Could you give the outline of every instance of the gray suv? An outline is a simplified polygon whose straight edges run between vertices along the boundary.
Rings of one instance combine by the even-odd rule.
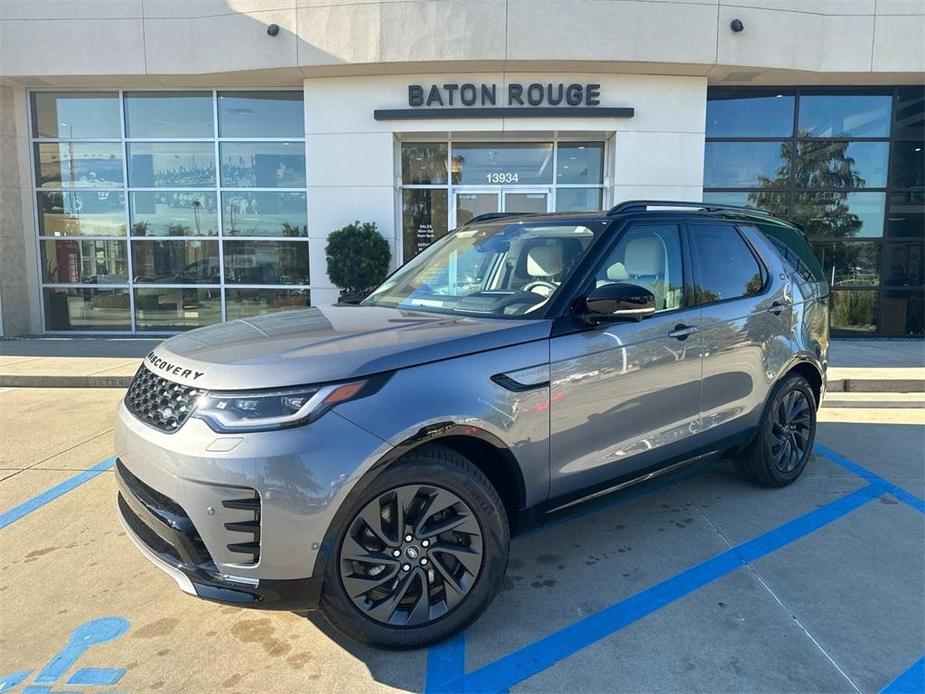
[[[118,503],[124,527],[139,549],[190,594],[233,605],[292,610],[320,607],[335,627],[356,640],[388,647],[417,647],[440,640],[470,624],[489,605],[505,574],[511,536],[538,524],[553,511],[706,458],[729,455],[741,475],[768,488],[788,485],[802,473],[810,454],[826,372],[828,287],[801,230],[764,211],[703,203],[630,201],[603,212],[526,215],[483,214],[441,238],[395,272],[360,305],[327,307],[228,322],[170,338],[147,355],[119,408],[116,432]]]

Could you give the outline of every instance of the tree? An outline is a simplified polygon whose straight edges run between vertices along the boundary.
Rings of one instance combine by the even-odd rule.
[[[332,282],[342,290],[340,300],[345,303],[357,303],[386,278],[391,258],[391,251],[388,243],[378,231],[375,223],[361,223],[357,221],[331,233],[328,238],[326,249],[327,273]]]
[[[856,161],[846,153],[850,142],[838,141],[803,141],[795,151],[796,143],[790,141],[781,143],[781,158],[785,162],[778,170],[774,178],[758,176],[762,190],[749,193],[748,200],[756,206],[792,220],[801,225],[811,241],[837,241],[856,237],[863,227],[862,218],[850,211],[848,204],[848,189],[863,188],[866,182],[856,171]],[[862,256],[870,251],[865,244],[834,243],[825,245],[822,252],[828,255],[826,266],[847,269],[859,268],[862,263]],[[798,191],[792,203],[788,197],[792,186]],[[800,192],[808,189],[828,189],[829,192]]]

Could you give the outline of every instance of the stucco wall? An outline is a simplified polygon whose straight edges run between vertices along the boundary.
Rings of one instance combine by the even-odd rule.
[[[470,69],[530,69],[538,60],[567,69],[609,70],[619,63],[622,71],[705,75],[718,82],[742,72],[758,74],[731,81],[781,81],[774,71],[826,72],[814,81],[877,81],[877,73],[891,73],[894,82],[904,74],[918,81],[925,66],[925,3],[917,0],[378,0],[0,0],[0,75],[25,79],[35,76],[51,83],[66,83],[78,76],[93,84],[95,76],[130,76],[163,84],[191,84],[192,76],[247,71],[251,80],[293,83],[305,75],[362,73],[458,66]],[[728,26],[734,17],[743,20],[746,30],[735,34]],[[273,22],[281,28],[279,36],[269,37],[264,29]]]
[[[30,192],[31,186],[28,167],[28,139],[25,118],[25,92],[22,88],[0,87],[0,297],[2,301],[2,328],[0,334],[5,336],[29,334],[39,331],[37,289],[38,284],[35,257],[34,235],[31,219]]]

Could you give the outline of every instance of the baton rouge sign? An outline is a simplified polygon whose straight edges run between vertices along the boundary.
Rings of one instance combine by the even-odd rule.
[[[510,83],[500,89],[497,83],[478,83],[409,84],[407,88],[407,109],[379,109],[374,111],[374,119],[381,120],[451,118],[538,117],[632,117],[635,109],[626,107],[601,107],[601,85],[592,83],[535,83]]]

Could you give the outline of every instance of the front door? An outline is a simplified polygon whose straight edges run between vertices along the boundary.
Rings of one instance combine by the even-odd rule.
[[[452,227],[460,226],[478,215],[495,212],[508,212],[541,213],[550,211],[550,192],[547,188],[527,189],[522,188],[512,189],[493,188],[495,189],[477,189],[457,190],[455,194],[454,219],[450,221]]]
[[[636,223],[625,230],[594,275],[593,285],[621,282],[643,286],[656,296],[656,314],[640,321],[611,323],[552,338],[550,349],[551,371],[550,497],[567,497],[590,487],[602,487],[612,480],[636,472],[652,463],[654,456],[645,454],[660,448],[660,455],[691,442],[684,441],[696,433],[699,415],[702,359],[699,307],[687,305],[686,278],[690,273],[684,257],[680,224]]]

